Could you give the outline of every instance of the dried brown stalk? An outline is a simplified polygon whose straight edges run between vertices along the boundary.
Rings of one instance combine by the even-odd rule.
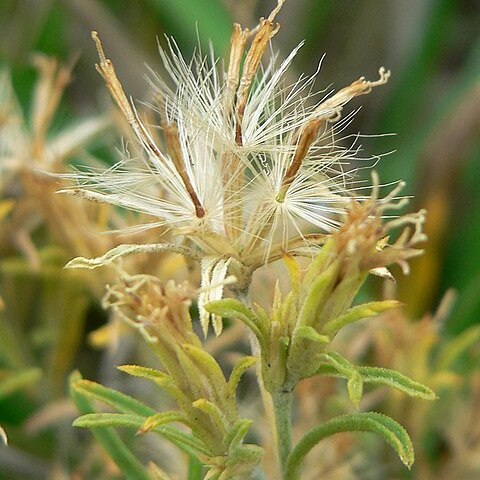
[[[177,126],[174,124],[169,124],[163,123],[163,127],[165,135],[166,144],[175,167],[180,176],[189,195],[194,205],[197,218],[203,218],[205,215],[205,209],[201,204],[197,194],[194,189],[186,170],[179,138]]]

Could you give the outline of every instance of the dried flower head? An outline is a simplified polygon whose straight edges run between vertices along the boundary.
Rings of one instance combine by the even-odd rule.
[[[155,277],[147,275],[131,275],[121,272],[120,281],[116,284],[107,286],[107,293],[103,301],[104,307],[114,309],[128,323],[144,331],[145,335],[151,338],[161,336],[163,340],[167,336],[172,337],[172,344],[179,343],[192,342],[190,333],[193,334],[189,313],[189,309],[194,292],[187,282],[177,285],[172,279],[165,284]]]
[[[160,116],[163,139],[141,117],[123,89],[111,61],[106,56],[97,33],[92,34],[101,59],[97,67],[115,101],[132,128],[146,155],[142,167],[128,158],[105,172],[77,172],[71,175],[79,184],[64,191],[98,201],[111,203],[151,215],[158,219],[151,227],[162,225],[188,241],[198,257],[208,259],[203,265],[203,283],[211,283],[213,271],[225,275],[229,272],[237,278],[237,290],[243,290],[248,286],[252,272],[258,267],[281,257],[284,250],[296,255],[323,243],[324,236],[338,228],[355,191],[348,189],[344,164],[355,157],[356,150],[346,149],[331,140],[345,104],[355,97],[365,94],[388,80],[389,73],[381,67],[378,81],[368,81],[361,78],[332,96],[320,99],[311,92],[316,75],[301,78],[287,86],[284,77],[299,47],[278,66],[275,56],[262,68],[262,60],[270,41],[280,28],[274,20],[284,1],[280,1],[272,13],[251,31],[235,23],[231,39],[231,50],[226,70],[214,57],[197,52],[190,62],[185,61],[174,41],[169,39],[169,51],[159,50],[169,79],[165,80],[153,74],[151,80],[155,98],[153,107]],[[312,228],[322,233],[306,234]],[[208,321],[208,315],[202,311],[204,322]]]
[[[372,178],[372,195],[362,203],[352,202],[348,210],[348,214],[342,226],[334,235],[337,246],[338,254],[358,263],[357,269],[364,272],[368,271],[391,278],[386,267],[395,263],[401,267],[404,274],[409,274],[408,260],[423,253],[422,249],[416,247],[427,240],[423,228],[427,211],[423,210],[413,213],[405,214],[390,218],[384,214],[388,211],[400,211],[408,202],[408,198],[403,198],[398,196],[405,185],[402,181],[385,197],[379,199],[379,182],[377,174],[373,171]],[[389,244],[390,233],[398,228],[402,231],[393,243]]]
[[[165,390],[178,404],[180,410],[155,414],[145,420],[137,433],[146,433],[173,422],[182,423],[191,430],[194,441],[190,441],[189,448],[210,469],[206,478],[227,479],[251,472],[261,459],[262,449],[254,445],[245,444],[243,440],[252,422],[238,417],[236,402],[236,387],[242,375],[255,361],[252,357],[245,357],[236,364],[228,380],[224,375],[220,366],[202,347],[202,343],[193,330],[189,307],[195,292],[187,283],[175,284],[172,280],[165,284],[155,277],[147,275],[129,275],[120,270],[120,280],[109,288],[104,300],[105,307],[111,308],[128,323],[139,329],[162,364],[164,371],[140,367],[132,365],[120,367],[124,371],[132,375],[149,379]]]
[[[399,264],[404,272],[408,273],[408,260],[424,252],[417,246],[427,238],[422,230],[425,218],[425,211],[388,218],[386,212],[400,210],[409,199],[397,197],[404,185],[401,183],[383,198],[379,198],[378,177],[373,173],[373,184],[371,196],[361,203],[352,201],[348,208],[346,220],[340,229],[331,235],[302,276],[297,262],[290,255],[285,255],[284,260],[289,271],[291,282],[291,291],[283,299],[278,283],[269,316],[258,304],[252,309],[233,299],[213,301],[205,307],[213,314],[242,319],[258,338],[263,357],[263,377],[266,387],[273,390],[280,388],[290,389],[301,379],[313,375],[318,369],[322,353],[340,329],[353,322],[399,306],[398,301],[388,300],[361,305],[351,306],[358,291],[370,273],[393,278],[387,267],[393,264]],[[393,230],[398,230],[398,237],[390,243],[388,237]]]

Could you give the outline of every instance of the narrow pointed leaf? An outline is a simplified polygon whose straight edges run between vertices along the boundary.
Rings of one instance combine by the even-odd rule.
[[[191,344],[183,344],[182,349],[187,352],[192,359],[196,362],[200,369],[207,377],[216,382],[216,386],[218,387],[222,384],[225,384],[226,382],[224,375],[219,365],[215,359],[207,352],[204,349]]]
[[[357,367],[349,362],[347,359],[337,352],[329,352],[322,355],[320,358],[325,358],[326,360],[337,374],[342,377],[347,378],[347,388],[349,397],[353,404],[358,407],[363,394],[363,386],[364,380]]]
[[[354,366],[343,357],[336,352],[330,352],[322,357],[326,360],[321,363],[319,368],[315,374],[320,375],[333,376],[351,379],[354,371],[358,372],[361,375],[363,383],[368,383],[387,386],[394,388],[407,394],[412,397],[419,398],[426,400],[433,400],[437,398],[436,394],[428,387],[394,370],[376,367],[372,367]]]
[[[375,433],[383,438],[397,453],[404,464],[410,468],[414,461],[414,455],[412,443],[405,429],[399,424],[389,417],[375,412],[370,412],[366,413],[349,414],[334,418],[310,430],[299,442],[292,451],[287,460],[285,480],[298,480],[299,478],[301,464],[304,458],[312,449],[316,445],[323,439],[337,433],[358,431]]]
[[[240,320],[243,323],[251,330],[261,343],[264,341],[265,335],[260,326],[256,315],[252,310],[236,299],[224,299],[220,300],[209,302],[205,307],[208,312],[223,317],[231,318]]]
[[[144,467],[135,457],[129,449],[125,445],[118,435],[113,429],[105,428],[93,428],[92,432],[95,437],[122,472],[126,479],[131,480],[149,480],[150,476]],[[92,414],[94,409],[87,397],[74,389],[73,386],[77,381],[81,380],[81,376],[77,371],[70,375],[70,390],[72,399],[80,412],[85,415]]]
[[[145,420],[145,422],[142,426],[137,432],[137,434],[146,433],[150,432],[161,425],[164,425],[168,423],[178,422],[183,424],[189,427],[190,423],[185,415],[179,412],[160,412],[153,415]]]
[[[228,454],[227,466],[231,466],[239,473],[249,474],[247,477],[243,476],[240,478],[254,478],[250,475],[253,467],[259,463],[263,455],[264,451],[260,446],[252,444],[242,444]],[[234,478],[238,477],[228,477],[220,477],[221,479]]]
[[[392,387],[405,393],[412,397],[420,398],[426,400],[434,400],[439,397],[428,387],[420,383],[413,380],[397,371],[383,368],[373,367],[358,367],[358,370],[362,377],[364,382],[383,385]]]
[[[165,391],[181,405],[184,405],[190,402],[183,392],[178,388],[168,374],[159,370],[151,368],[132,365],[125,365],[116,367],[120,370],[133,376],[144,378],[153,382],[159,387]]]
[[[76,419],[73,424],[74,426],[84,428],[126,427],[134,429],[138,431],[142,429],[146,418],[137,415],[129,414],[105,413],[90,413],[82,416]],[[207,454],[210,452],[198,440],[174,427],[170,427],[163,425],[159,425],[150,430],[164,436],[173,443],[186,452],[192,454],[200,453]]]
[[[387,300],[383,301],[372,302],[356,306],[351,308],[344,314],[326,323],[323,330],[326,334],[331,335],[337,332],[342,328],[347,325],[357,321],[375,316],[382,312],[390,309],[399,307],[402,303],[395,300]]]
[[[147,433],[162,425],[170,423],[177,422],[182,423],[187,426],[191,426],[186,416],[179,412],[172,411],[163,412],[157,413],[146,419],[144,423],[141,428],[137,432],[137,434],[142,434]]]
[[[115,408],[122,413],[131,413],[145,417],[149,417],[155,414],[154,410],[135,399],[127,395],[112,389],[103,386],[95,382],[87,380],[80,380],[73,385],[74,390],[93,399],[99,400]]]
[[[110,413],[90,413],[81,416],[73,422],[73,426],[78,427],[85,428],[108,427],[121,427],[138,428],[138,425],[143,425],[145,418],[141,416],[132,414]]]
[[[300,313],[300,324],[310,326],[314,324],[321,306],[326,302],[329,294],[335,286],[335,279],[339,264],[338,262],[334,262],[314,280],[310,288]]]
[[[309,288],[322,272],[331,261],[334,256],[332,250],[334,250],[336,246],[332,238],[329,238],[325,243],[310,265],[303,279],[302,284],[303,288],[305,289]]]
[[[245,436],[252,425],[253,421],[248,419],[239,419],[234,425],[226,437],[225,442],[229,447],[230,449],[234,449],[238,447],[242,443]]]
[[[270,329],[270,325],[271,323],[269,317],[267,313],[263,307],[254,302],[255,313],[256,315],[256,320],[258,324],[258,326],[261,332],[264,333],[265,337],[267,336]]]
[[[73,425],[77,427],[86,428],[90,428],[94,430],[101,429],[102,431],[106,428],[113,427],[123,427],[135,429],[136,431],[141,430],[146,419],[138,415],[130,414],[104,413],[90,413],[81,416],[74,421]],[[195,455],[198,454],[209,455],[209,451],[202,442],[174,427],[163,425],[153,427],[152,431],[160,434],[187,453]]]
[[[293,256],[289,255],[290,254],[285,253],[282,258],[288,270],[290,279],[291,287],[291,291],[295,293],[298,292],[300,285],[300,276],[301,278],[300,271],[301,273],[300,267],[298,263]]]
[[[335,368],[336,371],[342,376],[348,378],[357,371],[357,367],[350,362],[338,352],[329,351],[328,353],[322,354],[320,358],[325,359],[325,363],[326,362]]]
[[[190,344],[184,344],[177,354],[181,358],[179,354],[183,351],[187,353],[190,360],[197,366],[198,372],[201,376],[203,374],[207,383],[212,390],[216,394],[218,401],[222,401],[226,398],[227,388],[228,388],[226,380],[220,367],[214,358],[207,352],[203,349]],[[195,368],[190,371],[195,372]]]
[[[302,325],[296,329],[295,333],[298,337],[309,340],[316,343],[322,344],[326,344],[330,342],[330,337],[326,335],[319,334],[314,328],[310,326]]]
[[[170,376],[166,373],[157,369],[146,367],[139,366],[135,365],[123,365],[116,367],[121,371],[129,374],[133,376],[147,379],[151,380],[155,382],[159,379],[163,379],[170,380]]]
[[[225,417],[219,407],[213,403],[205,399],[199,399],[193,402],[193,406],[198,409],[209,415],[211,420],[219,431],[226,430],[227,428],[227,422]]]
[[[238,384],[246,370],[252,366],[256,363],[256,358],[248,356],[238,362],[233,369],[230,375],[228,382],[228,387],[230,392],[232,396],[235,396]]]

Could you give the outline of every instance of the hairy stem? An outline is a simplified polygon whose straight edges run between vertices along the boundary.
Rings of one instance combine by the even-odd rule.
[[[291,414],[293,394],[291,391],[278,391],[272,394],[276,426],[278,455],[280,460],[282,475],[284,477],[286,473],[286,466],[287,460],[292,448]]]
[[[265,388],[262,375],[261,362],[261,353],[260,346],[257,339],[250,330],[249,333],[249,338],[250,348],[253,356],[258,359],[256,366],[257,379],[267,420],[270,427],[272,442],[273,445],[278,444],[277,439],[279,438],[277,430],[277,426],[274,402],[271,394]],[[249,287],[245,288],[247,289],[237,291],[236,294],[238,300],[250,307],[252,303],[250,298]],[[278,450],[274,450],[273,454],[279,466],[277,473],[278,473],[282,470],[282,466]],[[276,474],[274,478],[278,478]]]

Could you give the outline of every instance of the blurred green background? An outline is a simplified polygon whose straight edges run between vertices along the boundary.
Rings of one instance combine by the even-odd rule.
[[[348,129],[348,133],[363,132],[364,157],[387,154],[376,167],[384,183],[405,179],[415,207],[428,209],[426,254],[412,263],[412,276],[399,278],[398,290],[410,316],[415,319],[436,308],[448,288],[456,289],[457,297],[447,324],[448,333],[455,336],[480,320],[480,0],[288,0],[277,19],[283,25],[273,44],[285,56],[304,38],[306,43],[294,61],[292,76],[314,73],[322,54],[326,54],[316,85],[319,90],[332,86],[339,89],[361,76],[376,80],[379,66],[391,69],[392,77],[387,85],[353,102],[348,111],[361,107]],[[9,68],[21,105],[28,112],[36,73],[31,63],[32,53],[41,52],[65,61],[78,56],[73,81],[67,89],[51,133],[80,118],[101,113],[112,107],[103,82],[95,70],[96,53],[90,37],[90,30],[98,30],[127,92],[139,100],[147,98],[146,65],[162,73],[156,42],[164,43],[164,35],[173,35],[187,59],[199,40],[205,48],[209,38],[218,56],[227,54],[232,22],[236,21],[245,26],[254,26],[258,18],[270,12],[275,2],[262,0],[0,0],[0,66]],[[95,154],[109,160],[109,151],[98,138],[94,144]]]

